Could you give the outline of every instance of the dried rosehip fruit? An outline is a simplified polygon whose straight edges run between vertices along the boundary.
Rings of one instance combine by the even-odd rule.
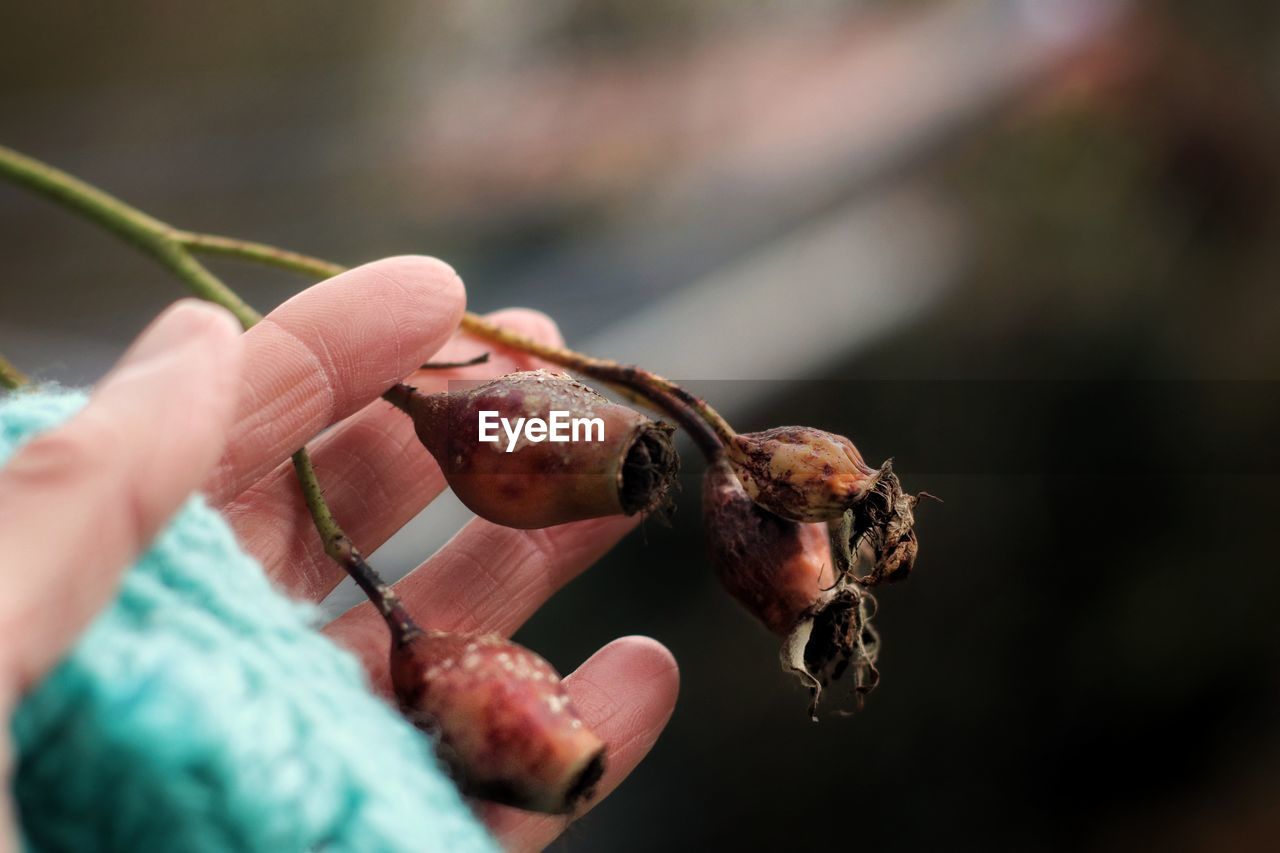
[[[438,751],[465,793],[505,805],[552,814],[566,813],[591,795],[604,770],[604,744],[578,717],[556,671],[541,657],[496,635],[462,635],[439,631],[416,631],[391,648],[391,677],[402,712],[412,723],[438,737]]]
[[[729,460],[748,495],[773,513],[799,522],[819,522],[837,519],[860,500],[874,487],[879,471],[867,465],[858,449],[845,437],[807,427],[780,427],[761,432],[736,435],[726,448]]]
[[[847,673],[851,673],[855,700],[860,705],[863,695],[873,689],[879,678],[875,665],[880,643],[870,623],[875,601],[849,574],[836,571],[826,524],[803,524],[779,517],[750,498],[724,459],[713,461],[704,476],[703,508],[713,567],[725,588],[772,631],[785,637],[780,653],[783,669],[795,675],[811,692],[810,714],[815,718],[822,691]]]
[[[748,497],[727,463],[722,460],[712,464],[704,475],[703,508],[712,565],[721,583],[731,595],[775,633],[785,636],[809,612],[824,590],[834,585],[835,580],[826,527],[820,524],[804,524],[782,518],[763,508]]]
[[[477,515],[510,528],[539,528],[587,518],[652,511],[665,505],[679,465],[672,439],[673,428],[613,402],[568,377],[541,370],[511,374],[470,389],[426,395],[402,385],[388,393],[387,399],[412,416],[420,441],[435,456],[456,496]],[[584,427],[574,441],[557,442],[510,431],[512,425],[536,419],[550,424],[554,412],[568,413]],[[480,441],[481,415],[497,437],[497,441]]]

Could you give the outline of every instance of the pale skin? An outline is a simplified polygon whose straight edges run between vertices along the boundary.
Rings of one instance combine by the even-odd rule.
[[[202,491],[280,588],[299,599],[320,600],[342,579],[342,570],[325,556],[293,474],[288,455],[307,442],[328,502],[351,538],[369,554],[446,488],[438,466],[413,435],[412,423],[378,396],[402,376],[425,391],[442,390],[450,379],[484,377],[544,366],[526,355],[495,351],[487,364],[454,370],[414,371],[422,362],[462,360],[491,348],[456,332],[465,304],[464,286],[449,266],[429,258],[402,256],[359,267],[296,295],[243,335],[229,313],[207,304],[184,299],[153,322],[93,392],[89,405],[69,422],[27,443],[0,471],[0,552],[24,557],[0,563],[0,715],[5,717],[21,695],[49,669],[112,596],[124,571],[193,489]],[[636,519],[609,518],[532,531],[511,530],[475,519],[396,588],[415,618],[432,628],[511,634],[557,590],[593,563],[635,525]],[[583,719],[608,743],[608,770],[590,807],[612,791],[648,752],[671,715],[678,688],[677,664],[665,648],[651,639],[625,636],[604,646],[567,677],[566,686]],[[327,633],[362,659],[375,689],[387,693],[388,631],[371,607],[362,604],[330,624]],[[571,821],[482,805],[478,812],[502,844],[510,850],[541,850]],[[548,344],[561,343],[553,322],[537,312],[513,309],[492,314],[493,320]],[[0,853],[17,849],[12,806],[0,797]],[[0,767],[12,764],[6,725],[0,727]]]

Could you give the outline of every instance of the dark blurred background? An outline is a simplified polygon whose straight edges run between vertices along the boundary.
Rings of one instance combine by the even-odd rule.
[[[808,722],[805,696],[776,667],[776,642],[719,592],[703,558],[694,475],[671,527],[651,523],[553,601],[518,636],[566,670],[619,633],[648,633],[672,647],[683,667],[682,697],[669,730],[633,778],[557,844],[561,850],[1042,849],[1280,850],[1280,580],[1275,553],[1280,393],[1280,6],[1264,2],[1032,0],[734,2],[730,0],[174,4],[155,2],[6,4],[0,14],[0,137],[184,227],[251,237],[350,262],[410,251],[440,255],[462,271],[475,310],[527,304],[556,316],[570,344],[691,381],[745,430],[798,421],[851,435],[873,460],[892,455],[906,485],[945,498],[919,510],[922,553],[913,578],[880,594],[883,683],[857,717]],[[150,262],[48,204],[0,186],[0,349],[41,378],[90,382],[177,290]],[[443,500],[378,552],[378,565],[403,573],[448,537],[466,513]],[[232,264],[220,268],[260,308],[279,302],[304,282]],[[328,605],[335,612],[355,599],[342,589]]]

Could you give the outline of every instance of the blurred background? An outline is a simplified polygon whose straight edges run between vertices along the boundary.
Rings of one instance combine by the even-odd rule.
[[[462,272],[475,310],[526,304],[556,316],[570,345],[688,380],[745,431],[795,421],[849,434],[873,461],[892,455],[906,485],[944,498],[918,511],[922,553],[911,581],[880,593],[883,683],[857,717],[808,722],[805,696],[776,666],[776,641],[719,591],[702,555],[695,454],[672,526],[650,523],[554,600],[517,637],[567,671],[615,635],[645,632],[671,646],[683,668],[682,696],[669,730],[631,780],[558,842],[557,850],[1044,849],[1280,850],[1280,574],[1273,548],[1280,467],[1280,5],[1257,2],[1074,0],[751,0],[175,3],[152,2],[6,4],[0,15],[0,140],[75,173],[182,227],[250,237],[352,263],[409,251],[440,255]],[[47,203],[0,186],[0,349],[42,379],[93,381],[178,287],[147,260]],[[449,537],[467,513],[443,499],[375,555],[390,575],[406,572]],[[270,307],[307,283],[232,263],[218,268],[258,307]],[[344,588],[327,605],[335,613],[355,600]]]

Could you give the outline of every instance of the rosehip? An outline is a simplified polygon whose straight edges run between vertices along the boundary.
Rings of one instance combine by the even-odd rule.
[[[414,724],[437,737],[441,758],[449,765],[463,791],[494,802],[546,813],[566,813],[591,795],[604,770],[604,744],[578,717],[556,671],[541,657],[496,635],[461,635],[438,631],[418,631],[401,643],[392,643],[391,676],[402,711]]]
[[[752,501],[725,460],[714,461],[704,476],[703,505],[713,567],[726,590],[775,633],[785,636],[779,655],[784,669],[797,677],[811,692],[810,714],[816,719],[817,705],[823,690],[851,670],[856,702],[877,683],[878,637],[870,624],[875,599],[845,573],[836,574],[827,525],[801,523],[780,517]]]
[[[748,495],[771,512],[794,521],[817,522],[837,519],[873,488],[879,471],[867,465],[857,448],[845,437],[807,427],[780,427],[761,432],[736,435],[726,448],[729,460]]]
[[[386,397],[413,418],[419,440],[435,456],[452,490],[475,514],[506,527],[539,528],[581,519],[651,511],[664,505],[679,467],[669,425],[651,421],[633,409],[615,403],[566,376],[542,371],[513,373],[471,389],[426,395],[401,385]],[[488,422],[517,423],[519,418],[550,421],[552,412],[569,412],[573,418],[599,419],[602,428],[588,428],[591,440],[559,442],[509,438],[500,431],[498,443],[480,441],[480,412],[493,413]]]
[[[820,524],[804,524],[782,518],[763,508],[748,497],[727,463],[722,460],[711,465],[704,476],[703,507],[712,565],[721,583],[731,595],[775,633],[785,635],[809,612],[823,590],[832,586],[835,581],[826,528]]]

